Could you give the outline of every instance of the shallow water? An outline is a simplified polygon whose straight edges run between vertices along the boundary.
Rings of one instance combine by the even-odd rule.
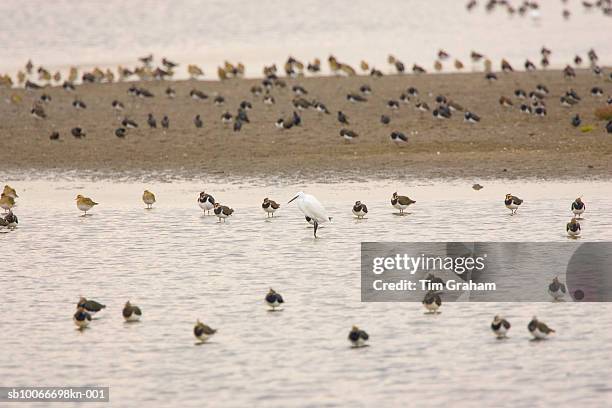
[[[329,2],[325,0],[236,2],[187,0],[179,2],[136,0],[92,0],[85,3],[63,0],[46,3],[6,0],[0,3],[0,71],[17,72],[31,57],[34,62],[54,69],[77,65],[88,67],[135,64],[137,57],[153,52],[160,58],[165,55],[184,64],[177,72],[185,75],[185,63],[198,63],[204,68],[208,78],[216,78],[216,67],[225,60],[244,62],[249,75],[261,75],[262,65],[274,62],[283,64],[289,54],[302,59],[326,58],[331,52],[343,61],[356,64],[364,58],[384,71],[388,69],[386,58],[389,53],[395,54],[410,68],[415,61],[431,69],[438,48],[443,48],[463,60],[469,70],[468,55],[472,49],[484,53],[497,63],[502,57],[521,67],[526,57],[538,62],[540,46],[546,45],[553,50],[551,66],[562,67],[579,52],[583,57],[592,46],[599,52],[601,65],[612,64],[612,50],[607,36],[602,34],[612,21],[598,10],[586,11],[577,0],[564,5],[559,1],[541,1],[540,18],[510,16],[500,8],[489,14],[484,9],[484,1],[470,14],[465,9],[466,0],[439,0],[430,2],[395,0],[382,3],[363,0]],[[564,6],[572,12],[572,18],[565,21],[560,14]],[[521,1],[511,1],[518,8]]]
[[[63,181],[9,181],[18,191],[19,228],[0,235],[4,256],[0,285],[3,289],[0,370],[5,385],[110,386],[111,406],[133,406],[145,400],[155,406],[363,406],[383,402],[387,405],[451,406],[492,405],[504,407],[527,406],[610,406],[612,399],[610,369],[612,361],[612,308],[607,304],[538,303],[444,303],[440,316],[425,315],[419,303],[360,303],[360,241],[432,241],[455,240],[506,241],[564,241],[571,200],[582,194],[588,207],[583,224],[583,241],[612,240],[612,213],[608,210],[612,183],[491,181],[478,193],[470,188],[472,182],[423,182],[252,186],[242,184],[206,185],[206,190],[237,211],[225,225],[202,213],[195,202],[202,185],[188,182],[155,184]],[[285,204],[299,189],[317,195],[335,220],[321,229],[316,241],[296,206]],[[76,330],[70,318],[80,294],[104,302],[108,308],[83,333]],[[554,338],[540,342],[529,341],[526,325],[534,314],[558,331]],[[210,343],[195,347],[192,328],[197,318],[220,330]],[[417,200],[407,217],[397,217],[388,200],[393,190]],[[494,314],[502,314],[513,324],[508,340],[497,341],[488,328]],[[371,334],[370,347],[351,350],[345,336],[355,323]],[[282,312],[268,313],[262,299],[270,286],[283,294],[287,304]],[[120,312],[127,299],[143,308],[143,322],[125,325]],[[81,217],[73,202],[79,192],[101,203],[88,217]],[[526,200],[516,217],[511,217],[501,201],[508,191]],[[274,219],[267,219],[259,204],[266,195],[283,205]],[[368,218],[356,221],[349,210],[357,198],[369,205]],[[156,193],[158,202],[153,210],[145,210],[140,198],[145,187]]]

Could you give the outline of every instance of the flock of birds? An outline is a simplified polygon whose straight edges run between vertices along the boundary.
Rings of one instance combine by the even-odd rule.
[[[535,19],[540,18],[540,5],[537,1],[523,0],[518,7],[515,7],[510,0],[487,0],[484,7],[487,12],[492,12],[498,8],[503,9],[510,15],[529,16]],[[596,1],[582,1],[581,4],[584,10],[589,11],[596,9],[600,10],[604,16],[612,16],[612,0],[598,0]],[[566,6],[569,0],[562,0],[563,8],[561,14],[567,21],[571,16],[571,12]],[[477,0],[469,0],[466,4],[466,9],[470,12],[476,8],[478,4]]]
[[[304,86],[297,84],[290,86],[281,78],[278,67],[274,64],[263,68],[264,78],[259,85],[251,85],[250,92],[254,99],[241,101],[234,113],[226,109],[218,119],[224,126],[239,132],[250,123],[249,112],[258,99],[266,106],[276,105],[275,92],[289,88],[294,96],[288,109],[293,112],[288,116],[284,115],[273,122],[276,128],[286,130],[303,125],[300,113],[307,110],[313,110],[321,114],[333,113],[323,101],[312,97]],[[380,123],[387,127],[393,120],[393,113],[399,110],[402,105],[411,105],[421,115],[428,115],[443,122],[459,114],[467,124],[478,124],[482,117],[444,94],[433,96],[432,107],[416,87],[412,86],[400,93],[399,97],[388,99],[385,104],[388,112],[380,114]],[[551,92],[545,84],[540,83],[532,90],[516,88],[513,95],[500,95],[498,102],[501,107],[509,110],[516,109],[525,114],[543,118],[547,116]],[[126,115],[126,104],[118,99],[114,99],[110,106],[118,115],[118,124],[114,131],[116,137],[125,138],[131,129],[143,127],[169,129],[171,125],[171,118],[164,114],[159,121],[151,111],[146,116],[146,124],[140,123]],[[119,81],[136,76],[141,80],[171,78],[173,71],[179,64],[162,57],[162,67],[153,68],[153,55],[138,58],[142,65],[132,70],[119,66]],[[45,86],[30,80],[34,66],[29,60],[24,70],[18,74],[18,83],[30,91],[41,91],[33,103],[30,113],[37,120],[46,121],[49,117],[44,105],[52,103],[52,97],[44,91]],[[317,59],[306,64],[290,56],[284,64],[284,72],[287,77],[298,78],[304,76],[305,71],[316,73],[321,72],[321,61]],[[359,133],[350,128],[352,120],[345,111],[337,110],[335,114],[339,127],[339,136],[350,142],[359,137]],[[484,79],[491,84],[499,79],[491,60],[481,53],[472,50],[470,57],[473,64],[484,64]],[[95,69],[90,72],[84,72],[80,78],[83,83],[113,82],[116,76],[109,70]],[[568,109],[575,109],[585,95],[570,87],[559,98],[559,106]],[[227,62],[218,68],[218,75],[220,80],[243,76],[245,67],[242,63],[234,64]],[[337,75],[357,75],[357,70],[332,55],[328,59],[330,72]],[[345,99],[354,104],[368,103],[368,98],[373,92],[372,85],[364,84],[358,89],[347,94]],[[195,100],[211,100],[214,105],[221,107],[225,105],[225,97],[219,94],[210,95],[194,87],[187,96]],[[608,95],[597,116],[608,123],[604,127],[608,133],[612,133],[612,96]],[[599,57],[592,48],[587,54],[588,63],[594,76],[601,79],[605,75],[612,82],[612,72],[606,74],[598,64]],[[128,88],[127,93],[131,98],[155,98],[155,94],[144,86],[134,84]],[[585,61],[577,54],[572,65],[566,65],[561,74],[569,81],[576,76],[575,67],[582,67]],[[407,145],[409,141],[407,134],[400,130],[392,129],[388,139],[399,146]],[[569,114],[568,123],[586,133],[594,128],[590,125],[583,125],[583,118],[578,114]],[[78,68],[72,67],[68,78],[61,86],[68,92],[75,92],[75,82],[78,78]],[[407,72],[407,66],[393,55],[388,55],[388,62],[398,75]],[[53,79],[62,80],[59,72],[53,75],[42,66],[37,69],[39,79],[51,84]],[[444,62],[450,60],[451,56],[447,51],[439,49],[434,67],[435,71],[442,71]],[[379,78],[384,73],[362,60],[360,66],[362,73]],[[87,130],[77,123],[70,128],[70,134],[78,140],[87,136]],[[543,69],[549,66],[552,50],[542,46],[540,64]],[[594,85],[588,91],[593,98],[604,98],[605,92],[601,85]],[[75,110],[88,109],[88,103],[76,96],[71,104]],[[499,66],[502,73],[509,73],[516,70],[508,60],[502,59]],[[188,65],[188,71],[191,78],[199,78],[204,72],[195,65]],[[197,113],[192,120],[192,125],[197,129],[206,126],[201,115]],[[166,98],[175,99],[178,92],[169,84],[165,91]],[[531,72],[537,69],[535,62],[525,60],[524,71]],[[428,72],[422,67],[414,63],[412,73],[419,74]],[[60,140],[61,134],[55,128],[48,137],[52,140]],[[463,62],[454,58],[454,66],[458,71],[464,68]],[[0,82],[12,85],[12,80],[5,75]],[[21,99],[21,95],[13,94],[11,101],[18,103]]]
[[[314,235],[315,239],[319,224],[332,220],[322,204],[315,196],[299,191],[288,203],[296,201],[298,207],[305,216],[306,221],[314,225]],[[74,323],[80,329],[87,328],[92,320],[92,316],[106,307],[103,303],[81,297],[77,304],[77,309],[73,316]],[[197,204],[206,213],[213,211],[220,222],[231,216],[234,210],[217,202],[213,196],[203,191],[198,195]],[[18,196],[16,190],[9,185],[5,185],[0,202],[0,207],[8,212],[2,225],[12,228],[17,227],[17,217],[11,212]],[[575,217],[565,226],[569,237],[577,237],[580,233],[581,229],[577,219],[586,211],[586,205],[579,196],[571,205],[571,210]],[[422,302],[428,313],[437,314],[442,304],[441,291],[430,291],[426,293]],[[543,339],[555,331],[534,317],[528,324],[528,329],[535,339]],[[354,347],[363,347],[369,338],[368,333],[354,325],[348,335],[348,339]],[[417,202],[406,196],[394,192],[391,197],[391,205],[404,216],[404,210]],[[193,330],[194,335],[201,343],[205,342],[216,333],[216,330],[197,320]],[[498,338],[505,338],[511,324],[501,316],[496,316],[490,326],[493,332]],[[280,311],[284,301],[283,296],[271,288],[264,298],[271,311]],[[143,314],[139,307],[127,301],[121,313],[127,322],[139,321]],[[566,287],[556,276],[548,288],[548,292],[555,301],[563,300],[566,293]],[[76,206],[84,215],[99,203],[88,197],[77,195]],[[274,217],[274,213],[280,208],[280,203],[265,197],[261,206],[267,217]],[[508,193],[503,201],[514,216],[524,200]],[[367,205],[357,200],[352,208],[352,213],[359,219],[364,218],[368,213]],[[141,197],[147,209],[151,209],[156,202],[155,194],[146,189]],[[434,283],[444,283],[441,279],[431,274],[425,278]],[[479,183],[471,187],[477,191],[483,188]]]

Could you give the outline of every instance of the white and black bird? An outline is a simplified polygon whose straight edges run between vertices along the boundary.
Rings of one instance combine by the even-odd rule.
[[[572,203],[571,208],[571,210],[573,214],[578,218],[576,219],[580,219],[580,216],[585,212],[586,208],[586,206],[581,197],[579,197]]]
[[[442,301],[439,292],[433,291],[428,291],[425,295],[422,303],[428,312],[428,313],[435,314],[440,312],[438,311],[442,304]]]
[[[81,127],[75,127],[71,129],[71,134],[76,138],[80,139],[86,136],[86,134]]]
[[[397,131],[392,131],[390,135],[391,140],[397,145],[400,146],[406,145],[408,142],[408,138],[404,133]]]
[[[350,142],[352,141],[359,136],[357,133],[351,130],[344,128],[343,127],[340,131],[340,136],[341,136],[346,140]]]
[[[396,100],[388,100],[386,105],[387,105],[388,108],[392,110],[398,110],[400,106],[399,102]]]
[[[480,117],[477,115],[471,112],[467,111],[464,115],[464,121],[468,123],[476,123],[480,122]]]
[[[266,94],[263,99],[263,103],[267,105],[271,105],[275,104],[275,99],[272,95]]]
[[[360,87],[360,92],[365,95],[370,95],[372,92],[372,90],[370,86],[366,84],[365,84]]]
[[[216,106],[222,106],[225,102],[224,96],[218,95],[213,99],[213,104]]]
[[[192,89],[189,94],[192,99],[199,100],[204,100],[208,99],[208,95],[201,91],[194,89]]]
[[[491,325],[491,329],[498,339],[502,339],[506,337],[507,333],[511,327],[510,323],[505,319],[498,315],[496,315]]]
[[[125,138],[126,134],[127,134],[127,130],[125,128],[121,127],[118,128],[114,131],[116,137],[121,138]]]
[[[228,125],[226,124],[232,123],[233,119],[232,113],[226,112],[221,115],[221,119],[222,123]]]
[[[169,119],[167,115],[164,115],[160,123],[161,123],[162,128],[167,129],[169,128],[169,123],[170,125]]]
[[[572,218],[571,221],[566,224],[566,231],[568,235],[569,236],[574,238],[579,236],[581,233],[581,226],[579,222],[578,222],[576,218]]]
[[[394,208],[399,209],[400,213],[400,214],[404,214],[404,210],[414,203],[416,203],[417,202],[413,200],[406,196],[402,196],[397,194],[397,192],[394,192],[391,199],[391,203]]]
[[[274,216],[274,212],[278,210],[280,208],[280,204],[266,197],[263,201],[262,205],[262,209],[265,211],[268,217],[272,217]]]
[[[348,94],[346,98],[347,98],[347,100],[354,103],[359,102],[367,102],[367,98],[357,94]]]
[[[368,212],[367,206],[363,203],[360,201],[356,201],[352,209],[353,214],[359,219],[364,218],[365,216]]]
[[[123,103],[117,100],[113,100],[111,104],[112,108],[115,110],[119,112],[124,110],[125,108]]]
[[[87,327],[91,321],[92,319],[91,315],[82,307],[78,307],[74,315],[73,316],[73,320],[75,324],[79,329],[83,329]]]
[[[173,88],[169,87],[167,87],[165,91],[166,96],[171,99],[175,98],[176,96],[176,92]]]
[[[560,282],[560,280],[556,276],[548,286],[548,292],[551,297],[556,301],[562,300],[565,296],[566,292],[566,287],[564,283]]]
[[[357,348],[365,346],[365,342],[369,340],[369,335],[365,331],[360,329],[356,326],[352,326],[352,328],[348,335],[348,339],[352,346],[353,347]]]
[[[337,119],[340,123],[345,125],[349,125],[348,117],[342,111],[338,111],[337,114]]]
[[[510,194],[506,194],[505,198],[504,203],[507,208],[511,210],[511,215],[517,214],[516,213],[520,205],[522,205],[523,201],[523,200],[517,197]]]
[[[320,224],[332,221],[332,217],[329,216],[325,208],[315,196],[299,191],[288,203],[296,201],[298,207],[305,217],[307,222],[311,223],[314,227],[314,237],[317,238],[317,231]]]
[[[207,341],[218,331],[215,329],[213,329],[207,325],[203,324],[200,320],[197,320],[193,330],[194,336],[202,343]]]
[[[100,312],[101,311],[106,308],[106,306],[94,300],[89,300],[84,297],[80,297],[80,298],[77,304],[77,308],[82,308],[86,311],[92,315],[93,315]]]
[[[18,217],[13,213],[11,209],[9,209],[7,214],[3,217],[5,218],[0,218],[1,222],[2,220],[2,225],[10,229],[13,229],[17,227],[19,220],[18,222]]]
[[[541,340],[545,338],[552,333],[556,331],[548,327],[545,323],[540,321],[534,316],[530,322],[527,327],[529,332],[531,333],[536,340]]]
[[[233,214],[234,210],[231,208],[227,206],[221,205],[220,203],[216,202],[214,205],[214,213],[217,217],[219,219],[219,223],[222,219],[225,223],[225,220]]]
[[[82,100],[76,99],[75,99],[72,104],[73,107],[77,109],[86,109],[87,107],[87,106]]]
[[[213,196],[203,191],[199,194],[198,200],[198,204],[203,211],[208,213],[215,208],[215,200]]]
[[[276,311],[284,302],[284,300],[282,296],[271,288],[270,287],[269,291],[265,297],[265,301],[267,305],[271,308],[271,311]]]
[[[385,115],[381,115],[380,120],[380,121],[383,125],[387,125],[389,124],[391,120],[389,116]]]
[[[582,121],[579,115],[580,114],[576,114],[576,115],[572,117],[571,121],[571,125],[574,127],[577,127],[581,125]]]
[[[122,311],[122,314],[126,322],[132,322],[139,321],[142,316],[142,314],[141,310],[138,306],[134,305],[131,304],[130,301],[127,301]]]
[[[134,121],[127,118],[124,118],[121,123],[124,128],[131,129],[138,128],[138,124]]]

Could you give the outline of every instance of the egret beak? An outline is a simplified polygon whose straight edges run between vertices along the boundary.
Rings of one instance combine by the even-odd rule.
[[[291,199],[288,203],[289,204],[290,203],[299,197],[300,196],[295,196],[295,197]]]

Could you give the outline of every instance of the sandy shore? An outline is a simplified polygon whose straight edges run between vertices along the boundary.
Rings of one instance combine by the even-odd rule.
[[[293,177],[302,179],[374,177],[511,178],[607,178],[612,174],[612,135],[605,133],[605,123],[595,119],[593,112],[596,107],[605,105],[607,96],[612,94],[612,83],[581,69],[574,80],[565,80],[559,71],[498,74],[499,81],[489,84],[481,73],[371,77],[316,77],[287,79],[288,88],[271,90],[277,104],[268,106],[250,93],[250,88],[262,80],[231,80],[224,82],[194,81],[98,84],[79,85],[72,94],[56,87],[37,91],[0,89],[0,160],[3,172],[16,173],[30,171],[61,175],[74,170],[75,174],[148,176],[152,174],[190,178],[223,177]],[[443,94],[481,117],[482,122],[472,125],[463,122],[463,114],[456,114],[449,120],[435,120],[430,113],[420,114],[414,107],[416,97],[393,113],[386,107],[386,100],[397,99],[410,85],[419,89],[421,99],[434,108],[436,95]],[[301,84],[309,93],[305,97],[323,102],[333,114],[327,115],[311,110],[301,112],[303,126],[287,130],[276,129],[274,123],[278,118],[292,114],[293,84]],[[517,87],[531,92],[539,82],[546,85],[551,91],[545,100],[549,114],[543,118],[522,114],[513,93]],[[252,101],[253,109],[248,113],[251,121],[238,134],[221,122],[221,114],[226,111],[234,113],[242,100]],[[361,135],[354,143],[347,143],[339,136],[340,124],[335,117],[339,109],[348,115],[351,129]],[[53,101],[44,105],[48,118],[40,121],[30,115],[32,104],[43,93],[50,95]],[[364,104],[346,101],[347,92],[357,92],[362,84],[369,84],[373,91]],[[113,134],[125,115],[139,123],[139,128],[129,130],[126,139],[119,139]],[[583,100],[572,108],[561,107],[558,98],[570,88],[575,89]],[[149,129],[145,119],[150,111],[159,122],[164,114],[170,117],[170,130]],[[133,85],[145,87],[155,94],[154,98],[142,99],[128,96],[127,89]],[[402,131],[410,137],[409,145],[400,149],[389,140],[392,130]],[[593,131],[584,133],[570,125],[570,117],[579,112],[584,124],[595,126]],[[211,97],[204,101],[190,99],[189,92],[193,89],[204,91]],[[75,139],[69,132],[75,126],[81,126],[88,135],[83,139]],[[114,99],[121,100],[127,109],[120,115],[110,107]],[[514,108],[504,108],[497,102],[503,94],[515,102]],[[77,110],[71,106],[76,96],[87,104],[87,110]],[[214,93],[225,97],[225,106],[216,106],[211,102]],[[597,98],[589,94],[593,86],[603,87],[605,96]],[[201,115],[205,127],[196,130],[192,120],[197,113]],[[168,85],[176,90],[176,98],[168,99],[164,91]],[[380,114],[390,115],[392,122],[386,126],[379,122]],[[54,129],[60,132],[60,141],[51,141],[48,137]],[[11,96],[21,97],[21,103],[9,103]]]

